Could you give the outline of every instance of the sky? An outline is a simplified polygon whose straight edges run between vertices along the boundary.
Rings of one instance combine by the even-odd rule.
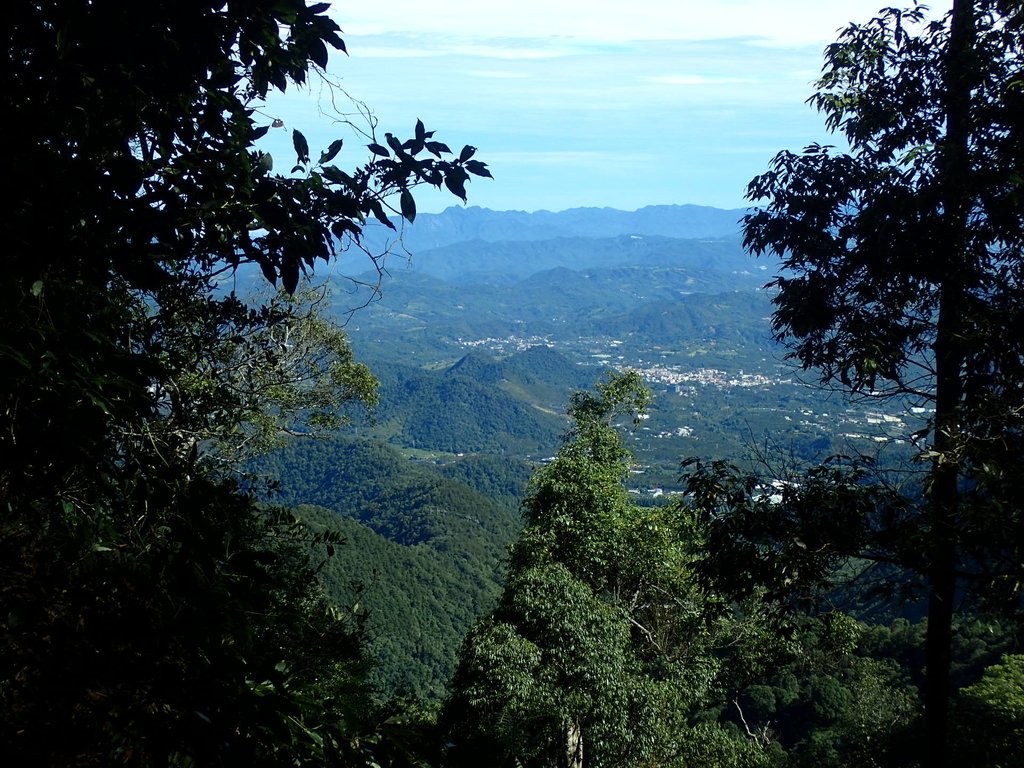
[[[328,72],[341,91],[318,82],[266,104],[267,114],[286,123],[264,140],[271,154],[290,154],[291,127],[304,132],[314,153],[340,135],[347,143],[336,163],[356,166],[370,159],[363,140],[342,128],[333,115],[358,113],[358,101],[372,111],[379,137],[386,131],[410,138],[417,118],[453,149],[472,144],[495,178],[474,180],[469,187],[469,204],[500,210],[560,210],[587,205],[632,210],[648,205],[689,203],[726,208],[745,207],[745,185],[782,149],[798,150],[813,142],[841,143],[825,131],[822,117],[805,103],[821,70],[823,49],[848,22],[870,20],[885,0],[492,0],[390,0],[386,3],[338,3],[328,12],[342,28],[349,56],[332,52]],[[417,192],[419,211],[436,212],[459,201],[445,193]],[[933,0],[933,15],[947,11],[952,0]]]

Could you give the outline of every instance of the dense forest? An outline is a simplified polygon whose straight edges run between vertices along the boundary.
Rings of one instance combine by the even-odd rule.
[[[267,99],[315,80],[344,97],[327,72],[328,50],[346,51],[327,5],[285,0],[120,3],[16,0],[3,27],[4,275],[0,291],[0,753],[11,766],[712,766],[744,768],[795,766],[1013,766],[1024,764],[1024,505],[1019,482],[1024,454],[1024,58],[1024,10],[1010,0],[957,0],[941,19],[918,6],[847,27],[829,48],[811,102],[843,145],[780,152],[748,187],[745,212],[685,206],[527,214],[458,207],[439,215],[417,214],[417,187],[436,187],[467,203],[470,182],[492,175],[472,145],[453,150],[417,119],[404,139],[342,113],[337,124],[358,136],[361,166],[350,162],[351,134],[315,148],[290,125],[294,163],[261,151],[258,140],[281,127]],[[370,258],[370,273],[340,276],[329,270],[355,252]],[[400,244],[421,254],[401,271],[381,255]]]

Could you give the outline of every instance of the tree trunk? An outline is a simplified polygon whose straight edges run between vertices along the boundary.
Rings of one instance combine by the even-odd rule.
[[[968,215],[972,199],[969,142],[971,127],[971,91],[976,69],[973,61],[976,38],[973,0],[954,0],[943,81],[946,134],[941,150],[941,178],[946,251],[935,345],[935,414],[933,444],[935,455],[928,494],[929,560],[927,572],[929,591],[926,649],[927,678],[925,700],[928,768],[946,768],[947,754],[953,607],[956,592],[957,522],[961,498],[959,486],[960,410],[963,393],[961,373],[965,357],[963,337],[965,286],[974,284],[972,277],[977,269],[967,237]]]
[[[930,560],[927,573],[929,587],[928,622],[926,641],[926,669],[925,708],[928,744],[927,749],[929,768],[942,768],[946,766],[953,607],[955,596],[955,569],[956,563],[955,524],[959,499],[958,474],[959,467],[953,456],[957,439],[957,415],[960,398],[959,372],[962,355],[954,339],[957,323],[956,315],[958,302],[954,295],[940,307],[939,329],[936,347],[936,409],[933,448],[938,457],[934,461],[928,501],[929,549]]]
[[[565,745],[564,768],[583,768],[584,763],[583,758],[583,738],[581,726],[578,721],[571,721],[564,724]]]

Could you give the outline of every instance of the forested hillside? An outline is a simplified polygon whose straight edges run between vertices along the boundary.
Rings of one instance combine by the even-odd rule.
[[[838,33],[810,99],[838,140],[778,153],[747,188],[748,209],[677,205],[526,212],[455,206],[436,214],[417,211],[424,190],[468,203],[471,181],[492,183],[484,150],[449,145],[415,117],[399,137],[327,72],[349,50],[327,4],[292,0],[214,3],[15,2],[2,29],[0,176],[9,190],[0,218],[4,276],[0,283],[0,756],[11,766],[266,766],[664,768],[1005,768],[1024,764],[1024,182],[1024,11],[1007,0],[954,0],[948,15],[889,8]],[[336,135],[284,122],[294,93],[321,93],[316,112]],[[581,155],[643,166],[645,154],[546,151],[510,153],[556,165]],[[477,48],[511,63],[537,59],[533,47]],[[734,80],[671,75],[668,83],[693,90]],[[436,56],[409,45],[410,80]],[[518,71],[479,69],[479,80],[519,83]]]
[[[365,609],[368,646],[377,664],[370,678],[390,695],[411,694],[422,699],[441,699],[454,669],[455,652],[473,620],[493,604],[500,587],[503,556],[520,528],[519,503],[531,469],[524,461],[463,458],[441,467],[421,461],[412,461],[393,447],[377,442],[341,436],[322,441],[300,441],[250,466],[257,477],[272,478],[279,488],[267,500],[297,509],[299,517],[317,529],[340,533],[345,541],[323,568],[327,591],[346,608],[359,604]]]

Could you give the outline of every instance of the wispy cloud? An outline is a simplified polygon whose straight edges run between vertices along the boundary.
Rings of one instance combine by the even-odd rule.
[[[459,44],[451,46],[448,50],[453,55],[472,57],[511,60],[532,60],[558,58],[574,54],[573,49],[563,46],[539,46],[533,47],[493,42],[489,44]]]
[[[536,151],[490,152],[487,156],[488,160],[494,167],[507,166],[536,166],[619,165],[625,165],[649,162],[656,159],[656,155],[640,153],[615,153],[603,151],[559,151]]]
[[[358,40],[354,44],[350,42],[348,46],[351,53],[361,58],[384,59],[400,59],[437,57],[447,55],[446,51],[442,49],[423,46],[409,46],[390,44],[383,45],[371,43],[368,44]]]
[[[737,208],[747,184],[778,150],[831,140],[820,117],[805,103],[820,72],[822,49],[846,23],[871,19],[886,0],[610,0],[494,0],[472,4],[462,0],[390,0],[385,7],[368,3],[339,4],[330,12],[341,25],[351,56],[333,56],[330,70],[346,90],[372,107],[380,131],[403,132],[418,117],[452,147],[464,142],[476,146],[496,177],[473,185],[471,202],[497,208],[556,208],[587,204],[635,207],[656,202],[696,202]],[[272,107],[292,127],[314,122],[300,117],[301,93],[291,93]],[[424,198],[420,211],[451,204],[450,198],[442,194]],[[280,132],[278,151],[286,157],[292,152],[290,133]],[[933,16],[942,15],[952,0],[933,0]],[[346,153],[362,151],[366,142],[359,138],[346,145]],[[335,136],[326,134],[309,138],[325,144]]]
[[[530,75],[521,71],[497,70],[467,70],[466,75],[470,77],[486,79],[510,80],[527,79]]]
[[[684,86],[697,86],[756,83],[757,79],[751,78],[730,77],[724,76],[711,76],[692,74],[669,74],[665,75],[657,75],[646,78],[647,81],[657,84]]]
[[[347,34],[372,34],[421,33],[444,37],[470,35],[479,39],[491,37],[573,39],[578,41],[609,42],[632,40],[705,40],[752,36],[775,45],[821,44],[832,40],[836,30],[853,20],[865,20],[876,14],[884,0],[844,0],[840,2],[817,0],[679,0],[639,0],[630,4],[615,0],[495,0],[472,5],[460,2],[409,0],[390,0],[383,14],[381,6],[370,3],[345,4],[332,11]],[[935,0],[929,4],[935,13],[942,13],[951,6],[951,0]]]
[[[564,41],[535,38],[505,38],[458,35],[435,36],[397,33],[368,36],[349,37],[348,50],[353,57],[380,59],[385,58],[403,59],[414,58],[456,57],[503,60],[542,60],[566,57],[587,51],[585,47]]]

